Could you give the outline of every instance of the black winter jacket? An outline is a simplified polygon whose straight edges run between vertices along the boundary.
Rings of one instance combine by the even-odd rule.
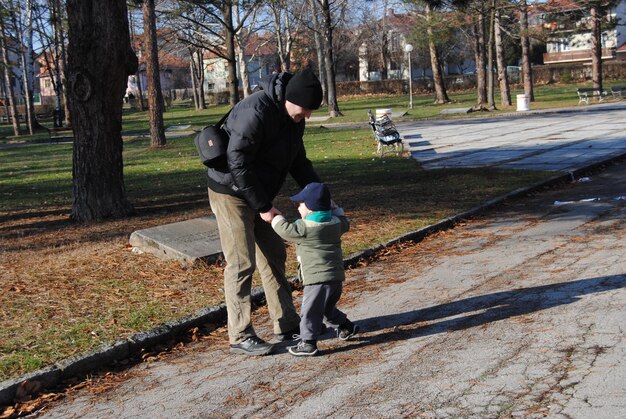
[[[301,188],[312,182],[321,182],[310,161],[306,156],[303,140],[305,122],[295,123],[286,112],[284,105],[284,97],[285,87],[292,75],[288,73],[281,73],[273,76],[260,90],[235,105],[225,123],[225,129],[230,137],[227,154],[229,172],[225,173],[214,169],[208,169],[209,186],[213,191],[237,196],[246,200],[249,206],[259,212],[269,211],[273,206],[272,202],[278,193],[289,173]]]

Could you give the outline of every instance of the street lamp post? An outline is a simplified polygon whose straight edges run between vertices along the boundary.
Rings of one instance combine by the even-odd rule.
[[[413,49],[413,45],[409,44],[405,44],[405,51],[407,52],[408,56],[408,70],[409,86],[409,108],[413,110],[412,82],[412,72],[411,57],[411,53]]]

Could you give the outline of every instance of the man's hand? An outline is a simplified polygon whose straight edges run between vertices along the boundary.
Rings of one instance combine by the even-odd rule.
[[[273,207],[267,212],[261,213],[260,214],[261,218],[265,221],[269,223],[271,223],[272,219],[277,215],[281,215],[282,214],[277,208]]]

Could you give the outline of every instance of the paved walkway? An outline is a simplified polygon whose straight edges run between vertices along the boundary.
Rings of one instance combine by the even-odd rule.
[[[592,174],[588,182],[577,182],[515,202],[420,243],[390,252],[367,266],[349,271],[341,306],[364,331],[353,341],[341,342],[328,333],[319,344],[323,356],[304,359],[291,357],[282,343],[274,356],[258,358],[228,355],[226,331],[221,328],[167,357],[145,357],[147,361],[74,393],[42,412],[42,417],[58,418],[231,417],[484,417],[517,416],[521,417],[622,418],[626,405],[626,161],[622,161],[602,173]],[[527,160],[519,167],[570,170],[625,153],[626,110],[608,108],[603,112],[544,114],[534,117],[410,124],[399,127],[403,134],[418,136],[409,140],[431,142],[429,165],[454,163],[456,167],[488,164],[502,167]],[[265,308],[255,311],[255,323],[262,338],[271,336],[271,327]],[[559,165],[567,155],[550,156],[585,142],[584,154],[573,148],[567,164]],[[543,158],[544,167],[530,164],[531,157]],[[509,138],[507,146],[497,141],[501,137]],[[556,167],[544,166],[552,160]]]
[[[537,111],[506,117],[409,123],[402,123],[397,125],[412,155],[425,169],[449,167],[479,167],[488,166],[513,169],[568,171],[626,153],[626,105],[617,103],[548,111]]]
[[[626,161],[584,182],[579,182],[507,205],[495,212],[391,254],[367,266],[349,271],[341,306],[364,331],[353,341],[342,342],[328,334],[319,344],[323,355],[306,359],[291,357],[282,343],[276,355],[258,358],[228,355],[224,329],[163,359],[155,358],[73,394],[41,415],[47,418],[268,417],[307,418],[432,417],[619,418],[626,410],[626,199],[626,165]],[[261,336],[271,336],[271,326],[264,308],[254,318]]]

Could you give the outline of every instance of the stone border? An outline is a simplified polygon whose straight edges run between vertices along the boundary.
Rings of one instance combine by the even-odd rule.
[[[204,308],[193,315],[166,323],[150,331],[140,332],[125,340],[103,345],[98,349],[60,361],[53,365],[0,383],[0,407],[13,404],[18,387],[28,381],[40,383],[40,390],[52,387],[67,379],[84,375],[102,368],[112,363],[132,356],[182,334],[191,329],[207,323],[226,324],[226,305]],[[588,165],[528,186],[519,188],[502,196],[491,199],[476,207],[415,231],[407,233],[376,246],[350,255],[344,261],[344,266],[348,268],[357,266],[359,261],[369,259],[382,250],[406,241],[419,242],[431,234],[452,228],[461,221],[476,215],[507,200],[518,198],[551,185],[574,179],[583,173],[592,171],[626,157],[624,153]],[[252,290],[252,302],[257,305],[264,300],[264,292],[261,286]]]

